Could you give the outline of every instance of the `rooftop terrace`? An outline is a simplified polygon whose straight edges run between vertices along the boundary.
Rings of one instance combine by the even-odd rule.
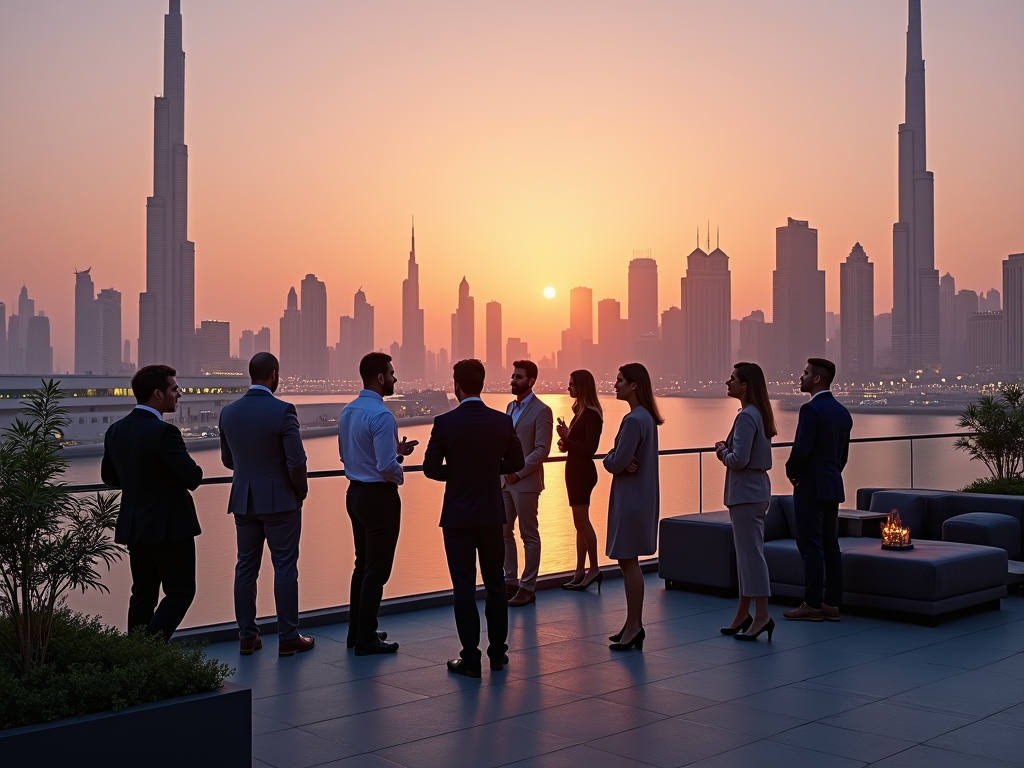
[[[208,652],[238,669],[230,680],[253,689],[253,766],[384,768],[515,766],[628,768],[684,766],[906,766],[991,768],[1024,765],[1024,601],[1018,593],[1001,600],[1002,610],[956,615],[933,628],[863,613],[844,613],[841,623],[785,622],[778,603],[771,606],[778,625],[773,642],[740,643],[717,632],[735,614],[734,600],[666,589],[654,574],[647,576],[645,651],[610,652],[606,635],[619,629],[625,616],[621,579],[605,580],[603,594],[541,591],[536,605],[510,611],[509,666],[476,681],[448,673],[443,664],[460,650],[450,606],[381,617],[381,628],[402,645],[397,655],[356,658],[345,646],[345,623],[309,629],[318,642],[311,652],[279,659],[273,635],[253,657],[240,657],[235,642],[213,644]]]

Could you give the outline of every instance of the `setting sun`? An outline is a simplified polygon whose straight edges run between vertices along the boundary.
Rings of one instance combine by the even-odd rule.
[[[554,287],[549,286],[543,289],[543,294],[546,299],[553,299],[556,295],[556,291]]]

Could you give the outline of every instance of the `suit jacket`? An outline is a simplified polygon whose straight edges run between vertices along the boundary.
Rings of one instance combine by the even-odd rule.
[[[553,427],[553,417],[551,409],[535,395],[515,422],[514,427],[525,456],[525,466],[515,474],[521,479],[510,487],[502,477],[501,486],[516,492],[540,492],[545,488],[543,465],[551,450]],[[512,401],[506,408],[506,414],[510,416],[516,401]]]
[[[796,434],[789,459],[786,464],[787,478],[798,481],[801,492],[811,493],[820,500],[833,501],[846,501],[841,473],[847,463],[850,436],[853,422],[848,410],[836,400],[830,391],[825,391],[801,406]]]
[[[251,389],[243,397],[223,408],[220,418],[220,436],[222,463],[233,472],[231,489],[227,512],[237,514],[275,514],[299,509],[308,492],[306,456],[303,448],[295,406],[259,389]]]
[[[501,475],[522,470],[525,464],[522,447],[510,417],[486,406],[483,401],[463,401],[458,407],[435,418],[423,461],[423,471],[427,478],[446,482],[440,522],[440,527],[473,527],[505,524],[505,511],[500,482]]]
[[[104,453],[101,464],[101,479],[105,484],[122,490],[115,532],[115,542],[130,546],[142,544],[163,544],[198,536],[201,530],[190,492],[199,486],[204,472],[189,455],[180,431],[177,427],[142,409],[133,409],[131,413],[109,426],[104,439]]]
[[[767,472],[772,466],[771,442],[765,433],[761,412],[752,404],[740,411],[726,440],[726,450],[721,454],[721,459],[726,468],[724,502],[727,506],[741,504],[767,502],[771,500],[770,482]]]

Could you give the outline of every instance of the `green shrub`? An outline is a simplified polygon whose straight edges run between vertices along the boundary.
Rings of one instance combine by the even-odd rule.
[[[98,618],[85,616],[62,607],[55,610],[52,637],[45,663],[23,673],[18,659],[9,655],[0,659],[0,728],[10,728],[119,709],[181,696],[216,690],[233,671],[226,664],[206,657],[203,647],[164,642],[162,636],[147,636],[142,627],[128,635],[101,624]],[[9,616],[0,619],[0,634],[9,636],[14,630]]]
[[[1012,477],[1010,478],[980,478],[961,489],[962,492],[971,493],[981,493],[1005,495],[1024,495],[1024,477]]]

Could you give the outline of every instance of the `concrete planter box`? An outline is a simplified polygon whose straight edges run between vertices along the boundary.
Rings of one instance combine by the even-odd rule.
[[[0,754],[7,765],[80,765],[97,764],[112,768],[144,765],[148,768],[179,768],[186,765],[214,765],[222,768],[251,767],[251,689],[225,682],[220,690],[162,701],[121,710],[12,729],[0,730]]]

